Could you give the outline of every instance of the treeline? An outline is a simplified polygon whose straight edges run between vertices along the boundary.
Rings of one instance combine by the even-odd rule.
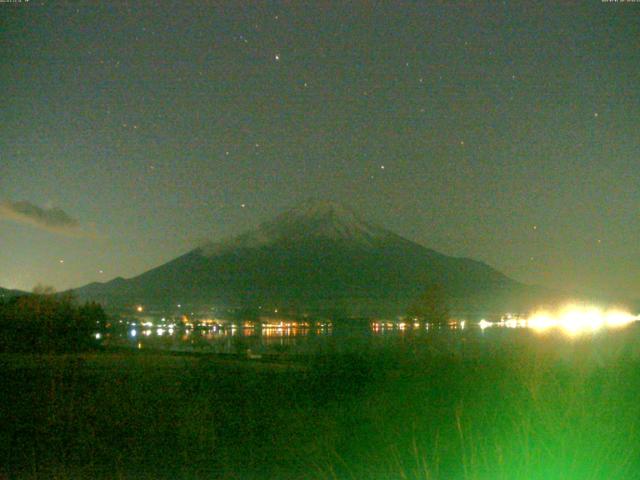
[[[64,294],[60,295],[36,290],[33,294],[15,297],[4,300],[0,299],[0,351],[49,353],[60,352],[76,352],[90,349],[96,346],[95,333],[101,330],[107,322],[107,317],[101,306],[95,303],[80,304],[70,295]]]

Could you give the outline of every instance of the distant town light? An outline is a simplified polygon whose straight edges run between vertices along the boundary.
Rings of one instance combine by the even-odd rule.
[[[478,324],[482,331],[483,329],[483,331],[487,328],[492,326],[492,323],[487,321],[484,319],[482,319]]]

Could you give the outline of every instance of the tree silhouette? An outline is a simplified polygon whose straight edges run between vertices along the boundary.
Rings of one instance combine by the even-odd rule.
[[[448,297],[444,288],[438,284],[431,284],[426,289],[407,310],[407,315],[412,318],[416,318],[431,323],[446,323],[449,319]]]
[[[103,327],[107,318],[101,306],[93,303],[78,305],[72,295],[65,294],[59,295],[54,294],[52,289],[44,287],[34,288],[34,293],[11,298],[7,301],[0,303],[0,350],[36,352],[68,352],[85,350],[95,345],[92,334]]]

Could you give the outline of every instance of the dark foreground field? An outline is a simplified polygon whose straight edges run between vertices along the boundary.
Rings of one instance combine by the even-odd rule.
[[[640,359],[623,339],[602,338],[580,341],[522,339],[485,354],[471,358],[426,349],[408,339],[391,348],[330,356],[316,356],[287,365],[133,351],[60,356],[0,355],[1,388],[0,407],[0,478],[41,479],[214,479],[629,479],[640,478]]]

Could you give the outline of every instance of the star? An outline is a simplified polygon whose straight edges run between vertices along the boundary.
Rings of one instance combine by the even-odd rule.
[[[385,168],[384,164],[383,166],[382,164],[380,167],[381,170],[384,170]]]
[[[595,114],[593,114],[595,118],[596,118],[600,115],[596,112],[593,113]]]
[[[278,53],[276,53],[274,58],[275,58],[276,61],[279,61],[280,59],[280,54]]]
[[[245,208],[246,206],[247,205],[243,203],[242,205],[241,203],[241,208]]]

